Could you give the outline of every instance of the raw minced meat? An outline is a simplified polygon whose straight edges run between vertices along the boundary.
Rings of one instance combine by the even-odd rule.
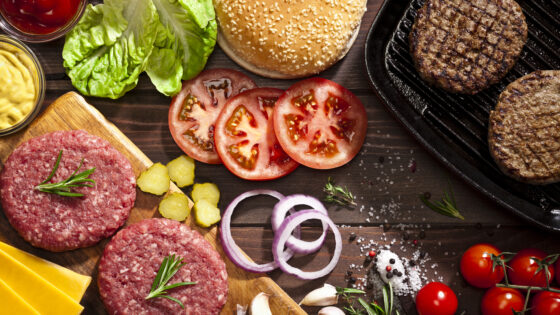
[[[136,193],[135,175],[128,160],[105,140],[81,130],[51,132],[30,140],[17,147],[7,160],[0,175],[0,195],[3,210],[11,224],[23,238],[35,246],[54,251],[65,251],[94,245],[102,239],[111,236],[124,224],[134,204]],[[73,188],[74,192],[84,193],[84,197],[66,197],[38,191],[34,187],[46,179],[52,170],[60,150],[63,150],[61,162],[51,182],[58,182],[67,178],[78,168],[80,161],[84,159],[81,171],[96,167],[95,172],[89,177],[95,181],[94,187],[85,187]]]
[[[176,221],[160,218],[145,220],[127,227],[117,233],[106,247],[99,265],[98,285],[101,297],[109,314],[190,314],[195,315],[218,314],[226,301],[228,289],[226,265],[219,255],[199,233]],[[172,277],[168,284],[180,282],[196,282],[196,284],[174,288],[168,291],[168,295],[181,301],[186,309],[181,308],[179,304],[164,298],[144,299],[150,292],[151,286],[163,259],[172,254],[182,258],[185,265]]]

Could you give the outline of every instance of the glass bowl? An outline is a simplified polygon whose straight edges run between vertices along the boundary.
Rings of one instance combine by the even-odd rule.
[[[62,27],[55,31],[51,33],[45,34],[37,34],[25,32],[12,25],[4,15],[0,9],[0,28],[6,33],[22,41],[32,43],[42,43],[52,41],[59,38],[63,36],[75,26],[79,21],[88,3],[88,0],[80,0],[78,6],[77,10],[73,18],[69,21]]]
[[[46,83],[44,73],[40,63],[37,57],[29,47],[17,39],[4,35],[0,35],[0,49],[5,50],[10,50],[11,52],[24,54],[29,60],[26,60],[26,67],[29,69],[35,84],[35,100],[33,106],[27,115],[11,126],[0,130],[0,137],[14,133],[26,127],[37,115],[41,109],[45,94],[46,88]]]

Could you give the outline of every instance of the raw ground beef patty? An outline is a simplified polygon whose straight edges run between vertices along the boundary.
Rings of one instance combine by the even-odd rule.
[[[227,274],[225,264],[219,255],[199,233],[176,221],[160,218],[145,220],[127,227],[118,232],[106,247],[99,265],[98,284],[101,297],[109,314],[189,314],[193,315],[218,314],[226,301],[228,289]],[[164,298],[144,299],[150,292],[151,286],[163,259],[172,254],[181,257],[186,264],[172,277],[168,284],[180,282],[196,282],[196,284],[174,288],[167,292],[170,296],[180,300],[186,308],[181,308],[179,304]]]
[[[35,246],[54,251],[64,251],[93,245],[102,239],[111,236],[127,219],[136,197],[135,176],[129,161],[106,141],[81,130],[53,132],[27,141],[14,150],[6,162],[0,174],[0,195],[3,210],[10,223],[23,238]],[[84,197],[65,197],[35,190],[34,187],[48,177],[55,163],[60,150],[63,150],[62,158],[58,169],[51,182],[59,182],[69,177],[78,167],[83,157],[85,162],[79,172],[95,167],[95,172],[89,177],[96,182],[93,188],[85,187],[73,188],[74,192],[83,193]]]

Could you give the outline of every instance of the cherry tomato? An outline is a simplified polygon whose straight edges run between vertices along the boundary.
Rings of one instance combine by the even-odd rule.
[[[543,315],[560,314],[560,293],[551,292],[547,291],[544,291],[537,293],[533,299],[531,306],[531,315]]]
[[[560,259],[558,259],[555,266],[556,276],[556,280],[557,284],[559,284],[560,286]]]
[[[342,166],[352,159],[359,151],[364,141],[367,127],[367,116],[363,104],[353,93],[341,86],[331,81],[320,78],[311,78],[297,83],[290,87],[278,101],[275,108],[273,118],[276,135],[282,147],[291,158],[308,167],[319,169],[328,169]]]
[[[542,287],[546,286],[546,278],[543,269],[537,273],[538,265],[534,258],[541,259],[547,257],[546,253],[538,249],[527,248],[529,249],[524,249],[518,252],[508,264],[510,268],[507,269],[509,280],[514,284],[532,286],[540,286]],[[553,266],[549,266],[548,271],[549,269],[550,275],[549,282],[551,282],[554,277],[554,270]]]
[[[492,263],[491,254],[499,255],[500,251],[492,245],[488,244],[476,244],[468,249],[463,255],[461,260],[460,267],[461,273],[466,281],[471,285],[480,288],[489,288],[500,282],[504,277],[503,268],[499,265],[495,267],[494,271],[492,271],[493,261]]]
[[[454,292],[445,284],[438,282],[431,282],[422,288],[418,293],[416,297],[416,308],[419,315],[454,315],[458,306],[458,301]]]
[[[183,87],[180,93],[173,98],[169,112],[168,120],[171,133],[175,142],[187,155],[201,162],[220,165],[221,161],[215,149],[214,140],[214,124],[220,112],[227,100],[245,90],[255,88],[256,84],[247,76],[237,71],[228,69],[213,69],[204,71],[193,79],[183,82]]]
[[[486,292],[482,299],[481,310],[483,315],[513,315],[513,310],[518,311],[522,311],[524,307],[524,297],[519,291],[511,288],[493,287]]]
[[[289,174],[297,167],[298,163],[291,159],[282,149],[275,136],[272,115],[276,101],[283,94],[283,90],[271,88],[256,88],[241,93],[229,99],[223,108],[216,121],[214,138],[217,152],[225,166],[233,173],[241,178],[253,180],[267,180],[277,178]]]

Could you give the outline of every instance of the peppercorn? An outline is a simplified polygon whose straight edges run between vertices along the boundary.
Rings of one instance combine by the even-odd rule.
[[[355,240],[357,237],[357,235],[353,232],[352,232],[349,237],[349,241],[351,242]]]
[[[394,275],[396,275],[400,272],[396,269],[393,269],[392,271]]]
[[[389,261],[390,264],[394,264],[395,263],[395,259],[391,258]]]
[[[416,240],[413,240],[413,245],[417,245],[418,244],[418,240],[414,239]]]
[[[420,239],[424,239],[426,237],[426,233],[423,229],[421,232],[420,230],[419,237]]]
[[[376,256],[376,252],[374,250],[370,250],[368,254],[369,257],[374,258]]]
[[[403,273],[402,272],[398,272],[397,276],[400,277],[404,276],[403,275]]]
[[[350,277],[348,280],[348,282],[351,284],[353,284],[358,280],[354,277]]]
[[[390,273],[387,273],[386,277],[389,279],[393,277],[393,274],[389,272]]]
[[[386,265],[386,269],[389,273],[392,269],[392,267],[388,265],[387,267]]]

